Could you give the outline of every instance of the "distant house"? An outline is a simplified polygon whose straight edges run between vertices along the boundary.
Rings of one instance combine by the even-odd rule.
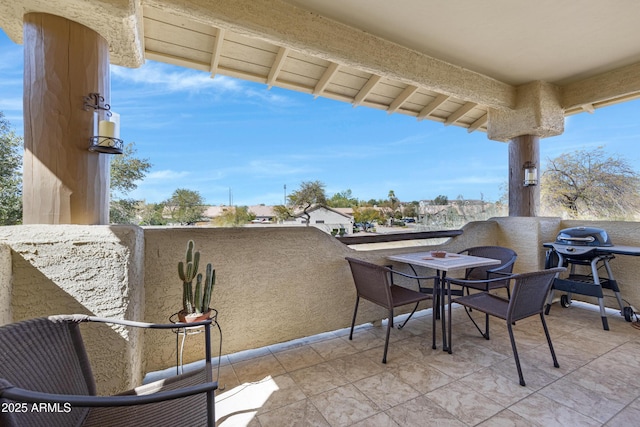
[[[309,209],[307,212],[310,216],[309,225],[319,228],[326,232],[330,233],[334,229],[339,229],[344,228],[346,234],[353,234],[353,217],[347,214],[341,212],[336,209],[320,205],[318,205]],[[294,223],[306,225],[307,219],[302,213],[298,213],[294,218]]]
[[[272,206],[260,205],[255,205],[248,208],[249,212],[256,216],[254,222],[263,223],[270,223],[275,221],[275,214]]]

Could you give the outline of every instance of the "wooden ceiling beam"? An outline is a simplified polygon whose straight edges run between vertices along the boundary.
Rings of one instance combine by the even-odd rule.
[[[488,120],[488,114],[485,113],[485,114],[472,123],[467,129],[467,132],[470,133],[474,131],[487,124]]]
[[[436,98],[421,110],[417,117],[418,120],[422,120],[431,114],[436,109],[442,104],[449,99],[449,95],[439,94]]]
[[[217,28],[216,38],[212,55],[211,65],[210,70],[212,79],[217,73],[219,62],[224,41],[225,33],[225,29]]]
[[[418,90],[418,87],[413,85],[408,85],[398,97],[389,105],[388,112],[390,114],[394,112],[410,97]]]
[[[315,98],[321,95],[328,85],[333,77],[336,75],[339,69],[339,65],[337,63],[331,62],[319,80],[317,84],[314,89],[313,94]]]
[[[278,52],[275,59],[267,78],[267,82],[268,88],[271,88],[277,79],[277,77],[281,70],[288,55],[289,49],[285,47],[281,47]]]
[[[444,124],[449,125],[454,123],[461,118],[470,111],[478,105],[474,102],[468,102],[454,112],[445,120]]]
[[[373,74],[358,93],[354,99],[353,105],[356,106],[360,104],[371,92],[376,85],[383,77]]]

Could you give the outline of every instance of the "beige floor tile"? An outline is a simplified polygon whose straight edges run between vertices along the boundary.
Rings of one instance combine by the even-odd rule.
[[[327,364],[339,375],[344,378],[349,382],[353,382],[380,373],[385,369],[384,365],[375,362],[367,357],[363,357],[361,353],[360,353],[328,361]]]
[[[418,426],[423,427],[438,427],[442,426],[453,427],[465,427],[464,423],[445,410],[424,395],[388,410],[387,413],[397,424],[403,427],[414,427]]]
[[[399,427],[399,424],[394,421],[390,416],[383,412],[382,412],[370,417],[365,419],[359,422],[353,424],[349,427]]]
[[[237,363],[232,364],[233,368],[240,383],[259,381],[267,377],[274,377],[285,373],[286,371],[280,363],[270,352],[269,354],[246,360],[241,361]]]
[[[600,426],[601,424],[596,420],[579,413],[555,401],[537,393],[534,394],[511,406],[509,410],[537,425],[547,427],[586,426]]]
[[[556,381],[563,374],[558,372],[560,371],[552,366],[541,369],[537,366],[530,363],[525,359],[520,358],[521,366],[525,382],[527,388],[536,391]],[[515,384],[519,384],[519,377],[513,357],[490,367],[496,374],[504,376]]]
[[[251,424],[259,426],[259,422],[255,418],[267,403],[274,393],[278,391],[278,386],[272,378],[268,377],[260,381],[242,384],[216,396],[216,418],[218,426],[246,426]]]
[[[315,365],[324,361],[324,360],[309,344],[304,346],[298,347],[279,352],[274,353],[274,355],[288,373],[303,368]]]
[[[262,348],[247,350],[228,355],[228,360],[232,363],[237,363],[239,362],[257,358],[263,356],[271,354],[270,350],[266,347],[262,347]]]
[[[626,391],[628,385],[611,380],[604,376],[600,376],[599,380],[588,377],[594,373],[590,371],[579,370],[540,390],[540,394],[580,413],[604,423],[611,418],[633,400]]]
[[[312,396],[343,385],[347,384],[348,380],[332,367],[328,361],[324,363],[301,369],[290,373],[290,375],[307,396]]]
[[[219,387],[215,394],[220,394],[227,390],[237,387],[240,383],[231,365],[225,365],[220,367],[219,374],[218,383]],[[214,381],[218,374],[218,370],[215,366],[213,369],[213,375]]]
[[[468,358],[463,357],[454,350],[453,354],[449,354],[441,350],[431,357],[425,359],[425,363],[453,378],[458,379],[471,374],[484,368],[483,366],[469,361]]]
[[[387,409],[417,397],[420,393],[409,385],[388,371],[357,381],[353,384],[365,395],[370,399],[379,407],[383,410]]]
[[[337,427],[348,426],[357,422],[361,421],[374,415],[381,411],[378,407],[352,384],[347,385],[310,397],[310,399],[316,407],[332,427]]]
[[[261,406],[258,412],[258,414],[282,407],[308,398],[295,381],[291,378],[289,374],[285,374],[271,378],[276,389],[270,394],[268,398]]]
[[[488,398],[481,395],[463,383],[459,382],[454,382],[446,386],[426,394],[425,396],[435,402],[457,418],[470,425],[475,425],[493,416],[504,409],[502,405],[500,405]]]
[[[358,352],[359,350],[350,343],[350,341],[340,337],[339,337],[311,344],[309,345],[325,360],[330,360],[350,355]]]
[[[531,427],[536,425],[531,421],[526,419],[511,411],[507,409],[500,412],[492,417],[477,425],[477,427]]]
[[[298,427],[302,426],[315,427],[330,427],[330,424],[326,421],[322,415],[308,399],[307,399],[258,415],[258,420],[262,427]]]
[[[621,411],[609,421],[606,425],[608,427],[628,427],[633,426],[638,424],[638,420],[640,420],[640,398],[637,399]]]
[[[391,369],[391,370],[396,377],[408,384],[422,394],[429,392],[444,386],[454,381],[454,379],[422,361],[413,361]]]
[[[379,338],[375,333],[368,329],[354,332],[352,340],[348,340],[348,334],[345,338],[353,346],[359,351],[366,350],[384,345],[384,339]]]
[[[460,383],[477,392],[479,396],[483,396],[488,398],[504,407],[507,407],[528,396],[536,390],[532,388],[520,386],[517,377],[509,378],[505,376],[500,372],[491,368],[486,368],[459,380]]]

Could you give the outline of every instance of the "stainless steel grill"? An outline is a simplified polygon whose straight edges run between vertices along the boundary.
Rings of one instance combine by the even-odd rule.
[[[624,306],[617,282],[614,278],[609,262],[614,259],[616,254],[640,256],[640,248],[627,246],[618,246],[613,244],[605,230],[592,227],[576,227],[560,230],[554,242],[544,244],[548,249],[546,267],[564,266],[569,268],[569,276],[563,279],[557,278],[550,293],[546,309],[548,314],[556,290],[566,292],[560,299],[562,307],[568,307],[571,303],[571,294],[577,294],[595,297],[598,299],[603,328],[609,330],[604,304],[604,296],[603,289],[610,289],[614,294],[620,307],[621,313],[627,321],[631,321],[633,314],[633,309]],[[590,266],[590,274],[578,274],[575,268],[580,265]],[[608,277],[600,277],[599,272],[603,267]]]

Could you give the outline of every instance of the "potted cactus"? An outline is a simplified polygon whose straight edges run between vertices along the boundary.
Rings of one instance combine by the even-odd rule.
[[[209,306],[215,281],[215,271],[212,267],[211,263],[207,263],[204,282],[202,273],[198,273],[200,255],[199,251],[194,251],[195,244],[192,239],[188,241],[186,253],[186,261],[180,261],[178,264],[178,271],[179,277],[183,282],[183,308],[178,314],[179,321],[188,323],[209,319],[211,310]],[[195,293],[193,287],[193,280],[196,278]]]

